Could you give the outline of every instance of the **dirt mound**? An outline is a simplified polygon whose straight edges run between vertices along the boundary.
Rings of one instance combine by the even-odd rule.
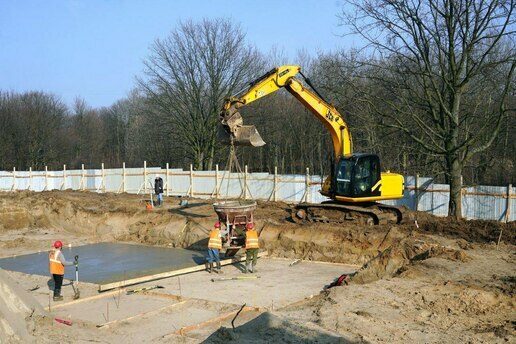
[[[417,212],[417,218],[421,232],[446,236],[452,238],[459,238],[469,241],[467,242],[486,243],[497,242],[502,231],[501,242],[512,244],[516,244],[516,222],[504,223],[496,221],[486,220],[458,220],[451,218],[436,217],[422,212]]]
[[[363,284],[372,282],[381,279],[395,276],[408,269],[410,264],[434,257],[440,257],[453,260],[466,261],[470,259],[464,251],[435,244],[431,244],[425,243],[411,237],[408,237],[398,242],[394,243],[366,264],[347,280],[348,283],[354,283]]]
[[[313,325],[296,323],[290,319],[285,319],[273,313],[267,312],[252,320],[234,329],[222,327],[204,341],[204,343],[225,343],[229,342],[242,343],[334,343],[352,343],[341,336]]]

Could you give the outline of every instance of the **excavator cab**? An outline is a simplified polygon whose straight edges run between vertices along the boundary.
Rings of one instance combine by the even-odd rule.
[[[358,198],[359,197],[366,197],[379,196],[381,183],[380,162],[379,157],[374,154],[359,153],[341,156],[336,166],[336,170],[334,174],[336,180],[332,183],[334,194],[337,196]]]

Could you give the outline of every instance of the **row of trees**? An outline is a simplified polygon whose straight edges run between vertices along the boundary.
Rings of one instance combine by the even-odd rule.
[[[364,46],[360,50],[320,53],[316,56],[300,52],[296,61],[324,98],[339,109],[352,129],[355,150],[380,154],[384,168],[408,175],[420,174],[434,177],[451,184],[450,214],[460,215],[461,175],[467,183],[505,184],[514,181],[515,83],[514,1],[425,0],[408,2],[384,0],[349,1],[339,17],[350,33],[361,36]],[[152,43],[144,71],[131,95],[108,108],[94,109],[78,98],[70,110],[54,95],[38,92],[18,93],[0,92],[0,169],[40,169],[44,166],[77,168],[83,163],[94,168],[102,162],[116,168],[125,162],[130,166],[140,166],[144,159],[152,165],[187,167],[192,163],[198,169],[212,169],[216,163],[223,167],[227,162],[228,148],[217,143],[218,114],[224,98],[246,89],[249,82],[275,66],[289,62],[281,51],[273,50],[266,56],[247,42],[240,27],[226,19],[182,23],[168,36]],[[333,153],[328,133],[304,107],[287,93],[281,91],[243,108],[244,122],[256,125],[267,145],[260,148],[239,148],[239,160],[253,171],[273,171],[275,166],[283,173],[304,173],[306,167],[316,174],[328,174]]]

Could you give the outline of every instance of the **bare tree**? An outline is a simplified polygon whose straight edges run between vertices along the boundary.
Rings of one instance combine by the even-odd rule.
[[[462,217],[461,204],[462,171],[465,164],[477,154],[487,149],[494,141],[499,132],[503,119],[515,110],[506,107],[514,85],[515,52],[514,35],[514,0],[489,1],[475,0],[418,0],[414,1],[376,0],[347,0],[353,10],[341,13],[342,22],[351,27],[352,33],[360,35],[368,44],[365,49],[371,54],[364,65],[372,71],[373,79],[384,86],[383,91],[376,95],[376,104],[383,104],[383,115],[390,119],[386,124],[403,132],[432,156],[442,157],[446,178],[450,185],[449,216]]]
[[[139,80],[139,84],[147,96],[154,112],[150,113],[148,126],[154,126],[157,137],[162,133],[166,140],[180,140],[181,146],[186,148],[196,168],[201,169],[211,169],[216,149],[216,136],[219,112],[224,98],[235,92],[261,68],[262,58],[255,49],[245,43],[245,36],[237,25],[226,19],[204,20],[199,23],[187,22],[182,24],[165,39],[155,41],[151,48],[150,56],[144,61],[146,77]]]

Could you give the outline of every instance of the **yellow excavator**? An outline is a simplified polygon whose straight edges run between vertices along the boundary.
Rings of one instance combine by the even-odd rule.
[[[388,172],[380,172],[380,160],[377,155],[368,153],[353,153],[351,133],[341,114],[331,105],[323,99],[310,82],[302,73],[300,66],[286,65],[273,69],[250,84],[249,88],[240,97],[231,97],[225,100],[220,116],[222,137],[225,142],[235,146],[241,145],[258,147],[265,144],[254,125],[244,125],[239,109],[282,88],[286,89],[319,119],[328,130],[332,140],[335,157],[330,174],[322,186],[321,194],[332,199],[319,204],[311,203],[300,203],[292,210],[292,219],[297,222],[311,221],[336,222],[354,221],[363,224],[400,223],[404,217],[400,208],[379,203],[377,201],[403,198],[404,186],[404,179],[402,175]],[[301,75],[311,89],[307,88],[296,76]]]

